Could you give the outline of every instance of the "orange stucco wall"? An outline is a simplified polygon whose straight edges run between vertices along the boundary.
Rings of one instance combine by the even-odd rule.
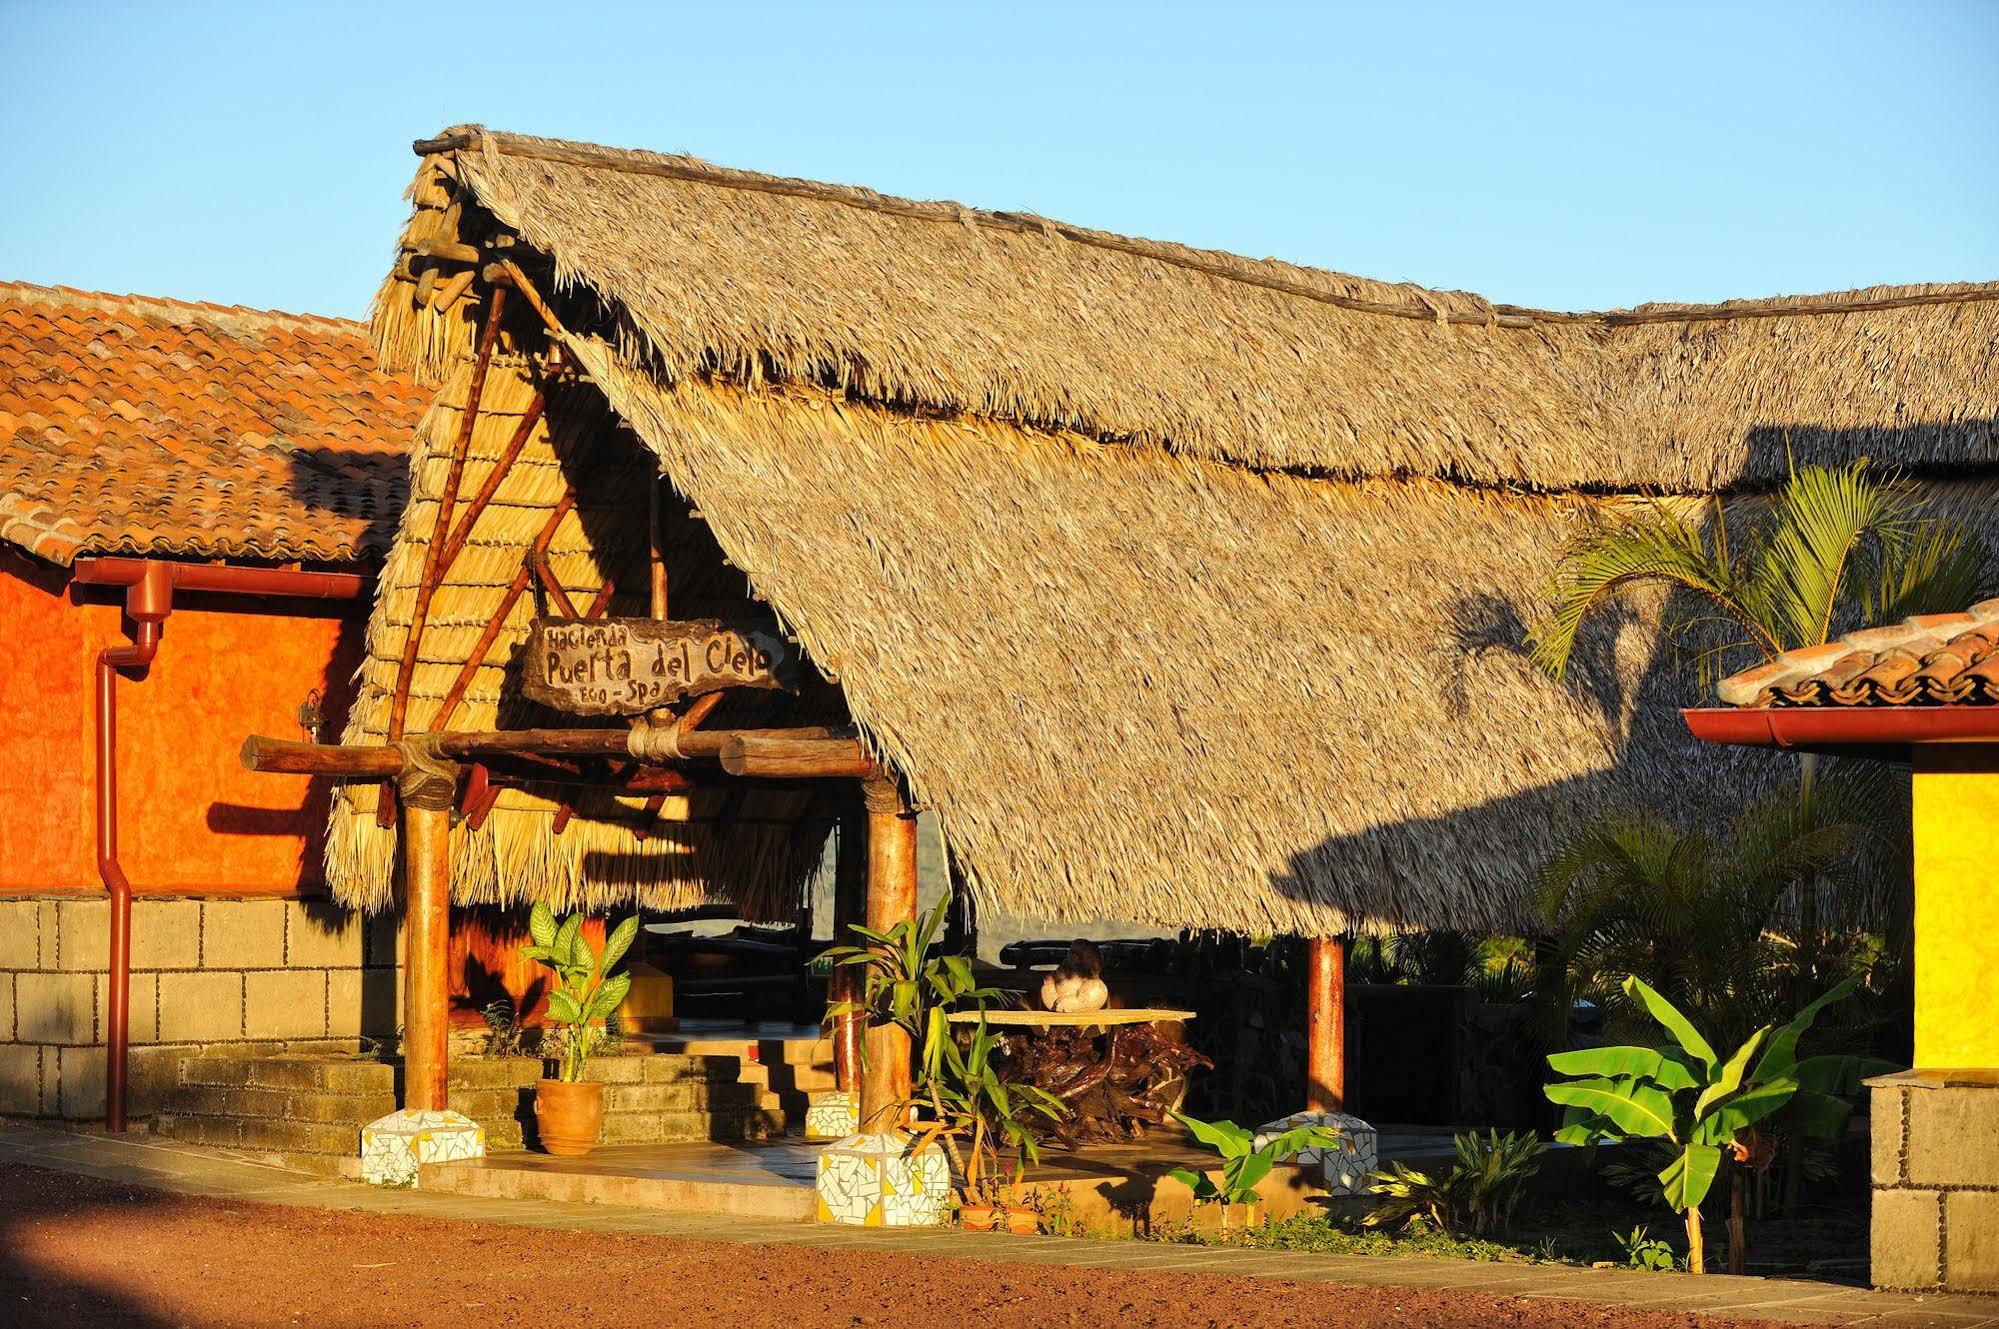
[[[248,773],[239,767],[236,751],[250,732],[300,738],[297,710],[315,688],[327,697],[328,737],[338,734],[360,650],[366,604],[313,604],[185,595],[177,597],[156,661],[139,682],[122,674],[117,686],[122,859],[136,889],[142,892],[290,894],[318,887],[328,790],[324,780]],[[10,550],[0,552],[0,883],[0,891],[99,890],[94,847],[94,659],[101,647],[129,642],[117,590],[71,590],[65,573]]]

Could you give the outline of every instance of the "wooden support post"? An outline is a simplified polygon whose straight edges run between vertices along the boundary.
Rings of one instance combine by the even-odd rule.
[[[649,558],[650,616],[657,620],[666,620],[669,616],[668,587],[668,565],[666,557],[664,500],[661,480],[655,476],[649,485]]]
[[[1306,1110],[1331,1114],[1344,1111],[1345,1085],[1345,978],[1347,942],[1339,938],[1311,938],[1308,943],[1307,982],[1306,1077]]]
[[[442,1110],[447,1106],[448,1024],[449,807],[436,808],[413,805],[406,789],[403,804],[406,891],[404,925],[406,932],[403,1107],[414,1110]]]
[[[866,926],[882,933],[915,917],[917,902],[917,840],[915,815],[892,780],[877,777],[862,782],[868,827],[867,844]],[[866,1030],[866,1055],[861,1077],[859,1113],[863,1131],[884,1131],[896,1125],[895,1114],[911,1093],[912,1049],[909,1033],[894,1024],[873,1024]]]
[[[841,808],[836,852],[833,919],[834,944],[855,944],[859,938],[848,929],[864,920],[868,875],[867,812],[858,798],[852,798]],[[859,1093],[863,1018],[857,1013],[835,1018],[832,1023],[833,1053],[837,1086],[841,1091]],[[859,1002],[864,994],[863,972],[858,965],[844,965],[834,968],[829,981],[829,1002]]]

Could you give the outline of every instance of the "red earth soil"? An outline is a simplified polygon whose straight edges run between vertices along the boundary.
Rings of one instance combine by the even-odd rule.
[[[1755,1322],[1448,1291],[1366,1288],[1193,1274],[1131,1273],[808,1247],[732,1245],[653,1236],[556,1230],[190,1197],[25,1167],[0,1166],[0,1324],[71,1326],[409,1326],[424,1329],[481,1329],[485,1326],[771,1326],[1092,1325],[1385,1327],[1508,1326],[1739,1329]]]

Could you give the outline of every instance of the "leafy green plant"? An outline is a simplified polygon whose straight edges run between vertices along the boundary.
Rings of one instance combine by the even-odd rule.
[[[1494,1130],[1482,1136],[1475,1132],[1454,1136],[1457,1160],[1453,1171],[1463,1188],[1463,1205],[1472,1233],[1480,1235],[1509,1229],[1515,1211],[1537,1173],[1545,1146],[1530,1134],[1509,1132],[1503,1135]]]
[[[862,999],[831,1004],[827,1020],[857,1013],[875,1024],[891,1024],[904,1030],[917,1050],[910,1098],[892,1106],[897,1122],[919,1109],[930,1115],[911,1138],[912,1151],[939,1140],[949,1153],[967,1202],[991,1202],[998,1194],[998,1150],[1003,1146],[1014,1149],[1013,1182],[1039,1159],[1036,1124],[1067,1116],[1067,1105],[1037,1087],[1005,1081],[994,1062],[1001,1040],[980,1018],[961,1044],[948,1018],[955,1010],[980,1010],[1006,996],[1000,989],[979,984],[969,956],[931,951],[944,930],[951,898],[946,894],[926,913],[882,931],[853,928],[870,945],[830,947],[822,956],[833,965],[863,967]],[[865,1128],[880,1128],[884,1123],[864,1123]]]
[[[1717,673],[1727,655],[1747,652],[1766,660],[1788,649],[1819,644],[1863,620],[1876,623],[1918,613],[1960,610],[1989,593],[1988,552],[1976,536],[1960,523],[1928,515],[1920,492],[1909,481],[1877,478],[1864,459],[1843,467],[1806,466],[1793,468],[1760,522],[1739,522],[1733,540],[1720,500],[1697,506],[1657,498],[1587,529],[1566,548],[1547,590],[1548,610],[1529,635],[1533,660],[1556,678],[1568,668],[1582,623],[1594,612],[1639,590],[1663,586],[1681,592],[1669,609],[1669,627],[1678,634],[1705,631],[1696,659],[1703,680]]]
[[[1028,1200],[1039,1216],[1042,1233],[1049,1236],[1070,1237],[1085,1235],[1073,1196],[1067,1186],[1035,1187]]]
[[[636,938],[640,923],[636,914],[613,927],[599,954],[580,933],[585,916],[579,912],[558,924],[546,904],[536,903],[530,913],[529,931],[532,944],[521,949],[521,954],[552,969],[555,981],[548,998],[548,1019],[561,1028],[560,1047],[555,1057],[558,1079],[573,1083],[582,1080],[584,1067],[598,1039],[593,1030],[612,1017],[631,987],[631,975],[611,973]]]
[[[1741,1163],[1759,1152],[1755,1127],[1782,1112],[1790,1133],[1824,1138],[1839,1132],[1851,1108],[1844,1096],[1855,1092],[1861,1078],[1893,1067],[1849,1054],[1798,1058],[1797,1045],[1822,1008],[1851,994],[1858,982],[1851,978],[1813,1001],[1781,1029],[1761,1028],[1723,1058],[1681,1011],[1636,977],[1626,979],[1625,990],[1673,1039],[1660,1047],[1613,1046],[1550,1055],[1549,1068],[1566,1079],[1545,1085],[1546,1097],[1566,1109],[1558,1140],[1576,1144],[1633,1139],[1662,1139],[1673,1149],[1671,1160],[1659,1174],[1668,1206],[1685,1216],[1690,1272],[1705,1272],[1701,1209],[1727,1151]],[[1740,1268],[1745,1238],[1739,1226],[1731,1226],[1731,1268]]]
[[[881,932],[856,925],[851,930],[872,944],[864,946],[845,945],[828,948],[821,957],[835,965],[864,967],[863,997],[858,1001],[835,1002],[828,1007],[827,1022],[858,1012],[871,1023],[896,1025],[909,1034],[913,1046],[919,1049],[919,1084],[934,1080],[942,1073],[946,1046],[951,1042],[947,1016],[956,1009],[982,1009],[1006,995],[998,989],[978,984],[970,957],[954,954],[930,954],[943,931],[951,897],[947,894],[925,913]]]
[[[1845,766],[1820,779],[1809,804],[1792,784],[1773,789],[1739,813],[1725,838],[1682,827],[1654,811],[1616,814],[1586,825],[1558,848],[1541,872],[1536,904],[1570,984],[1568,993],[1549,992],[1562,1008],[1580,997],[1604,1007],[1619,1024],[1649,1022],[1643,1006],[1629,997],[1622,979],[1635,974],[1710,1032],[1733,1045],[1762,1023],[1773,1022],[1821,987],[1800,992],[1801,960],[1790,915],[1800,884],[1858,889],[1863,849],[1877,842],[1879,809],[1892,804],[1882,766]],[[1871,956],[1851,957],[1863,969]]]
[[[996,1203],[999,1198],[999,1148],[1004,1145],[1015,1151],[1009,1182],[1018,1185],[1029,1164],[1039,1162],[1038,1144],[1032,1123],[1037,1119],[1051,1123],[1067,1115],[1066,1105],[1046,1091],[1028,1084],[1003,1082],[993,1062],[999,1039],[981,1017],[964,1045],[947,1035],[941,1044],[938,1073],[919,1087],[913,1097],[934,1114],[931,1121],[920,1126],[912,1148],[920,1150],[934,1137],[950,1145],[962,1139],[967,1151],[954,1159],[964,1180],[963,1195],[969,1203]]]
[[[1625,1254],[1627,1268],[1656,1272],[1671,1272],[1676,1263],[1669,1243],[1662,1239],[1650,1236],[1647,1226],[1637,1224],[1629,1234],[1611,1233]]]
[[[1413,1167],[1399,1160],[1391,1160],[1386,1167],[1379,1169],[1370,1176],[1368,1192],[1383,1198],[1363,1219],[1364,1226],[1395,1230],[1417,1218],[1439,1232],[1452,1233],[1458,1227],[1457,1190],[1449,1174],[1434,1174]]]
[[[499,1057],[518,1057],[524,1054],[525,1034],[514,1001],[508,997],[500,997],[481,1008],[480,1015],[488,1030],[485,1055]]]
[[[1277,1164],[1308,1148],[1337,1143],[1340,1133],[1333,1128],[1315,1125],[1296,1126],[1257,1146],[1256,1133],[1230,1121],[1206,1122],[1174,1110],[1170,1114],[1184,1126],[1195,1140],[1215,1151],[1220,1158],[1222,1178],[1219,1184],[1206,1173],[1183,1167],[1172,1168],[1166,1175],[1190,1187],[1198,1204],[1220,1204],[1222,1225],[1225,1231],[1229,1206],[1252,1206],[1259,1201],[1258,1186]]]
[[[1530,1134],[1510,1132],[1502,1136],[1495,1130],[1482,1136],[1475,1132],[1454,1136],[1456,1157],[1447,1173],[1433,1175],[1396,1160],[1370,1177],[1369,1193],[1383,1198],[1362,1221],[1368,1227],[1398,1228],[1418,1217],[1446,1234],[1467,1230],[1477,1235],[1506,1230],[1525,1191],[1538,1171],[1544,1146]]]

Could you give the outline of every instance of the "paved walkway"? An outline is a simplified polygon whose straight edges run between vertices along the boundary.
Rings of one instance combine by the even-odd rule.
[[[1184,1272],[1347,1284],[1456,1289],[1523,1298],[1571,1299],[1634,1309],[1677,1310],[1760,1318],[1787,1323],[1951,1329],[1999,1329],[1999,1298],[1889,1294],[1801,1281],[1673,1274],[1444,1260],[1265,1252],[1130,1241],[1020,1237],[947,1231],[882,1231],[724,1218],[653,1210],[386,1190],[318,1177],[144,1135],[117,1137],[0,1124],[0,1161],[64,1171],[156,1189],[266,1203],[333,1208],[583,1231],[636,1232],[718,1242],[888,1250],[936,1257],[1163,1272]]]

